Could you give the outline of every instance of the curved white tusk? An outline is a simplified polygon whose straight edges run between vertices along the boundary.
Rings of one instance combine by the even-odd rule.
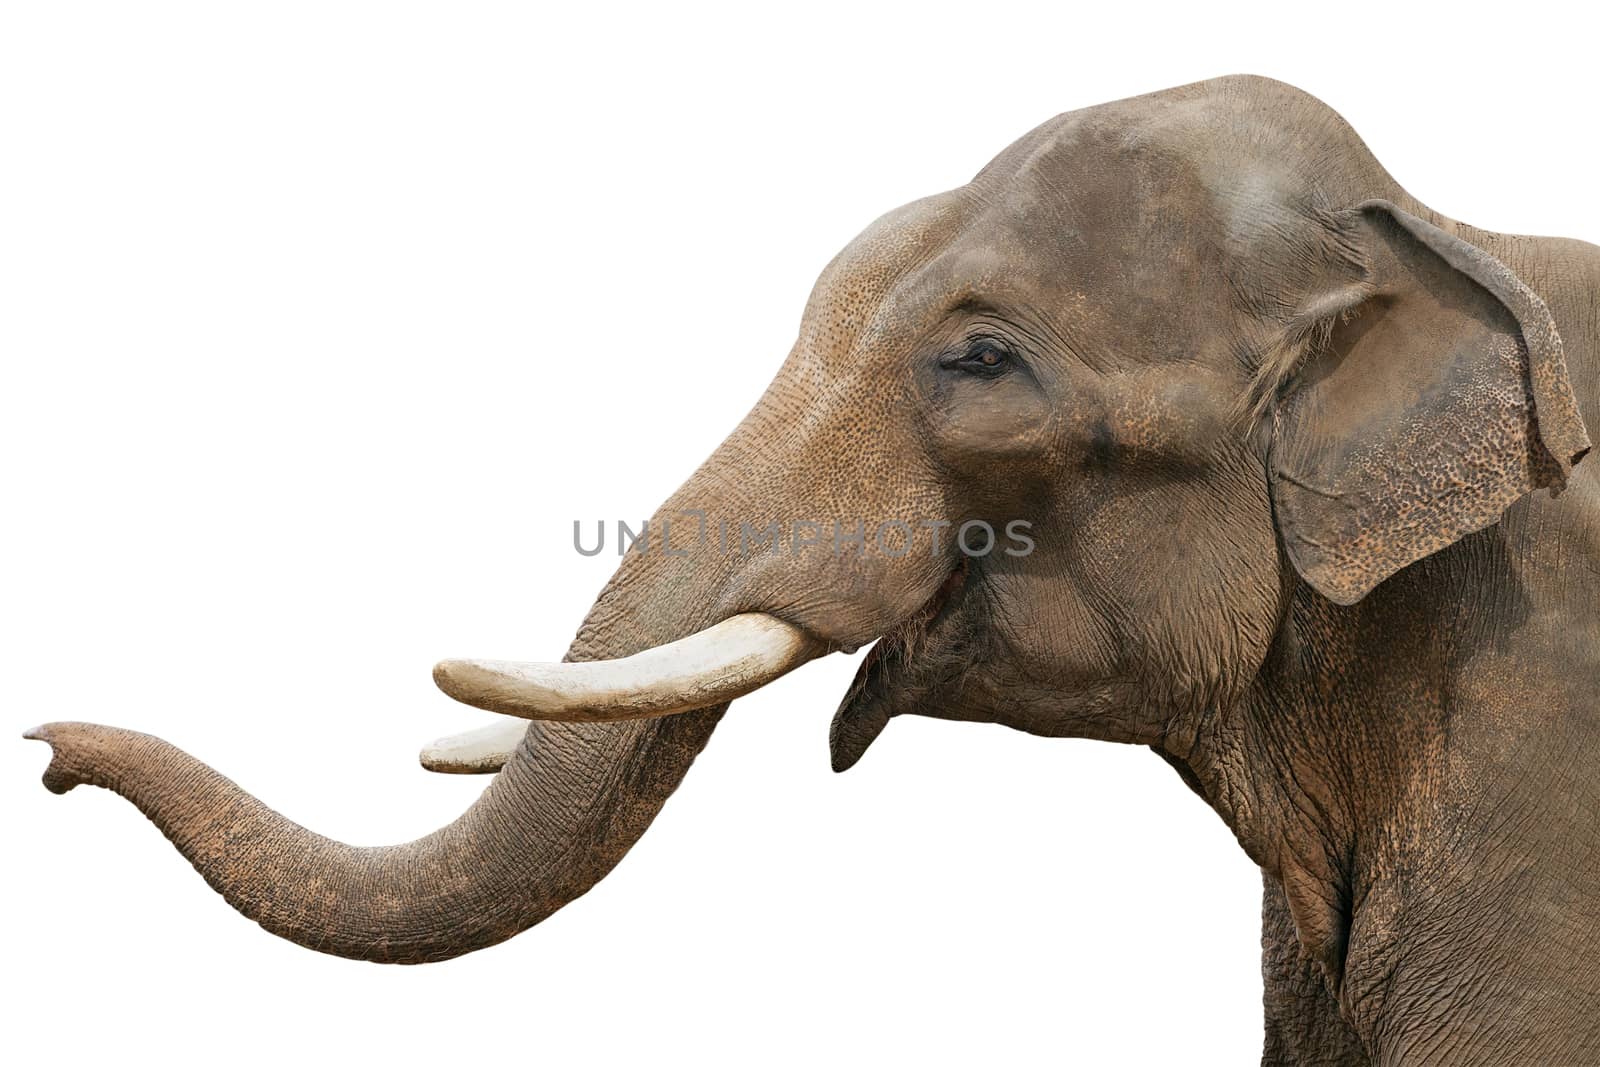
[[[423,748],[419,758],[423,767],[432,772],[458,774],[482,774],[498,772],[522,740],[528,728],[527,721],[519,720],[497,720],[488,726],[438,739]]]
[[[649,718],[716,705],[747,694],[826,651],[824,646],[796,627],[763,613],[739,614],[688,637],[617,660],[551,663],[455,660],[442,661],[434,669],[434,681],[448,695],[472,706],[529,719],[596,722]]]

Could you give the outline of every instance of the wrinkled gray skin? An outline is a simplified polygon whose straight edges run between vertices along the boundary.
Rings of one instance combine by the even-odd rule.
[[[760,404],[655,518],[703,509],[713,522],[1028,519],[1037,550],[961,564],[954,552],[771,554],[698,549],[628,558],[583,625],[571,657],[617,656],[684,635],[740,611],[767,611],[841,647],[883,638],[841,708],[831,736],[835,767],[850,767],[893,715],[915,713],[1152,746],[1219,813],[1263,871],[1266,1064],[1600,1063],[1600,492],[1584,426],[1600,424],[1600,249],[1574,241],[1491,234],[1441,217],[1400,189],[1335,112],[1292,88],[1259,78],[1228,78],[1066,114],[1024,136],[966,185],[882,217],[827,267],[811,297],[796,345]],[[136,802],[235,906],[280,936],[354,958],[421,963],[492,944],[536,922],[603,876],[649,823],[721,716],[713,709],[640,723],[534,727],[482,800],[451,826],[409,845],[355,850],[290,824],[196,760],[154,738],[87,724],[51,724],[49,786],[108,785]],[[1503,145],[1499,136],[1462,149],[1462,162]]]

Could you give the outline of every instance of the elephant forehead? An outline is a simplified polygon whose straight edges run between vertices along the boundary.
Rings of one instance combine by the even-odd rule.
[[[966,303],[988,302],[1047,325],[1098,366],[1195,358],[1195,347],[1234,328],[1256,303],[1241,304],[1241,292],[1272,309],[1279,290],[1297,290],[1318,246],[1317,206],[1342,203],[1381,174],[1336,114],[1285,85],[1247,78],[1206,83],[1056,116],[1005,149],[968,186],[909,204],[876,220],[829,264],[813,292],[802,331],[802,347],[821,373],[839,374],[849,367],[877,369],[905,356],[946,313]]]
[[[831,339],[880,346],[887,340],[913,335],[959,305],[985,303],[1039,317],[1073,334],[1086,331],[1109,341],[1151,326],[1165,338],[1228,304],[1227,273],[1218,262],[1227,250],[1225,223],[1214,194],[1191,168],[1067,128],[1036,143],[1009,168],[985,171],[931,227],[915,216],[912,226],[894,218],[853,247],[829,295],[840,331]]]
[[[886,298],[906,276],[938,254],[960,232],[972,213],[973,203],[965,187],[912,202],[881,216],[845,247],[823,271],[812,292],[805,314],[805,331],[815,347],[826,347],[826,341],[851,343],[882,308]]]
[[[1025,308],[1048,296],[1051,283],[1067,276],[1049,253],[1073,241],[1073,235],[1056,229],[1048,238],[1018,223],[1006,208],[982,197],[970,186],[907,205],[881,218],[854,240],[825,270],[813,292],[802,329],[802,348],[824,364],[858,363],[865,354],[880,362],[901,355],[949,310],[967,303],[1004,301]]]

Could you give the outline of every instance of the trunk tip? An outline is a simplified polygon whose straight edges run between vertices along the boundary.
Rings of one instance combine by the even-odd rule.
[[[87,764],[87,755],[80,746],[72,744],[74,733],[94,729],[90,724],[57,722],[45,724],[31,728],[23,733],[23,739],[42,741],[51,747],[51,760],[42,776],[43,785],[52,793],[63,794],[80,784],[93,782]]]

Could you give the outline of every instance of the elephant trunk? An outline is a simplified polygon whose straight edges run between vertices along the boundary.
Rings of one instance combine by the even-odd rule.
[[[476,803],[452,824],[406,845],[356,848],[316,834],[283,817],[197,759],[156,737],[90,723],[53,723],[28,734],[51,744],[54,754],[44,782],[55,793],[86,783],[111,789],[137,805],[232,906],[274,934],[318,951],[375,962],[418,963],[444,959],[500,942],[533,925],[589,889],[614,866],[648,826],[706,743],[727,705],[667,717],[617,723],[532,723],[518,750]],[[640,592],[622,569],[603,594],[567,656],[574,661],[627,656],[697,629],[701,619],[668,616]],[[680,588],[664,597],[674,608],[693,601]]]

